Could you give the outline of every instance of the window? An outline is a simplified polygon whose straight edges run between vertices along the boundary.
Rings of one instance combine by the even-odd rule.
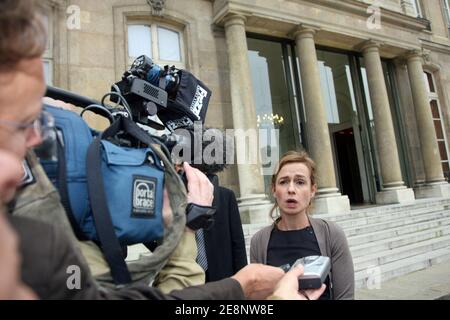
[[[45,79],[47,85],[52,85],[53,83],[53,30],[52,19],[49,13],[48,14],[44,16],[44,23],[47,30],[47,34],[48,34],[46,47],[45,51],[43,55],[44,73]]]
[[[422,13],[420,4],[419,0],[411,0],[411,4],[414,10],[415,16],[420,17],[422,17]]]
[[[156,23],[150,24],[144,24],[132,23],[128,25],[128,64],[131,65],[135,58],[144,54],[148,56],[156,63],[161,66],[168,65],[174,65],[178,68],[184,68],[183,47],[181,32],[176,30],[172,27]]]
[[[444,13],[445,17],[446,17],[447,24],[449,31],[449,35],[450,33],[450,1],[448,0],[441,0],[443,1]]]
[[[438,96],[436,89],[435,83],[432,74],[428,72],[424,72],[424,79],[427,88],[433,120],[435,128],[436,136],[441,159],[442,168],[445,176],[448,180],[450,171],[449,159],[448,154],[448,146],[444,128],[443,119],[439,103]]]
[[[129,25],[128,28],[128,56],[134,58],[135,58],[143,54],[148,55],[146,56],[152,57],[151,34],[151,30],[150,26],[142,25]]]

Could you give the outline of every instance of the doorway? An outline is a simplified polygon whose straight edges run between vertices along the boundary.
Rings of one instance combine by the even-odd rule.
[[[352,127],[332,133],[333,135],[336,153],[337,166],[339,170],[340,184],[342,189],[342,193],[348,196],[351,203],[355,204],[364,203],[364,198],[362,190],[361,178],[359,168],[357,153],[353,129]]]
[[[317,52],[322,91],[332,147],[337,185],[343,195],[348,195],[351,205],[367,203],[371,202],[370,182],[367,173],[368,166],[364,154],[364,141],[361,130],[362,128],[360,120],[362,107],[359,101],[357,92],[354,87],[354,72],[352,71],[351,58],[348,54],[327,51],[318,49]]]

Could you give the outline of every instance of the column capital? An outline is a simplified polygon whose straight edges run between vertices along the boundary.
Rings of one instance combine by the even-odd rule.
[[[393,59],[393,61],[394,65],[398,68],[405,69],[407,68],[407,62],[404,56],[397,56],[397,57]]]
[[[408,60],[417,59],[421,59],[422,57],[422,51],[417,49],[416,49],[408,51],[405,55],[404,53],[404,59]]]
[[[294,28],[294,30],[289,35],[295,39],[308,38],[314,38],[315,33],[320,30],[320,28],[312,25],[302,24],[301,24]]]
[[[379,49],[383,44],[382,42],[371,39],[364,41],[361,43],[355,46],[355,49],[364,53],[372,51],[379,51]]]
[[[244,15],[235,13],[228,13],[223,19],[224,24],[225,28],[226,28],[232,25],[241,25],[245,27],[245,22],[246,24],[247,19]]]
[[[409,60],[419,59],[420,60],[425,62],[429,62],[430,60],[430,51],[425,49],[416,49],[408,51],[404,56],[404,59],[408,61]]]

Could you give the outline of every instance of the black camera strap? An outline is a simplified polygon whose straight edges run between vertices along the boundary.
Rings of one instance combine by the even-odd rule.
[[[117,285],[122,285],[130,283],[132,279],[122,253],[122,248],[116,235],[107,202],[103,180],[101,172],[101,140],[112,137],[122,131],[139,141],[151,147],[154,142],[152,138],[129,119],[124,117],[121,117],[116,121],[98,137],[94,141],[88,149],[87,160],[87,178],[88,190],[96,229],[105,258],[110,268],[112,277]]]
[[[109,266],[113,279],[117,285],[123,285],[131,282],[131,276],[125,262],[120,244],[115,232],[109,210],[107,206],[107,201],[101,171],[101,137],[97,137],[88,149],[87,158],[87,177],[88,191],[96,230],[99,238],[102,251]]]

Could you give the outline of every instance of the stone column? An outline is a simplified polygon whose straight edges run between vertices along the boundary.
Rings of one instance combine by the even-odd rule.
[[[349,200],[347,196],[342,196],[337,187],[333,162],[331,143],[320,82],[320,76],[314,40],[315,29],[304,26],[299,26],[294,34],[296,43],[297,54],[300,64],[301,78],[303,95],[305,106],[307,138],[309,152],[312,158],[316,161],[317,169],[317,178],[318,192],[314,204],[314,213],[344,213],[350,210]]]
[[[440,197],[450,197],[449,185],[444,178],[435,130],[426,87],[424,80],[421,53],[418,51],[413,51],[406,55],[408,72],[412,93],[418,129],[422,156],[424,161],[425,179],[425,186],[416,188],[415,192],[417,198]]]
[[[226,40],[227,44],[230,73],[231,100],[232,104],[233,121],[235,130],[242,130],[248,133],[252,131],[256,134],[257,130],[256,112],[251,80],[251,73],[248,58],[248,51],[245,28],[246,19],[243,15],[231,14],[224,18]],[[239,204],[242,222],[247,223],[265,222],[268,218],[271,205],[264,192],[264,180],[261,171],[262,168],[259,162],[259,150],[257,145],[252,145],[236,137],[236,146],[235,151],[237,155],[240,192]],[[240,163],[239,159],[245,159],[247,154],[248,156],[244,163]]]
[[[373,111],[377,148],[383,185],[383,190],[376,195],[376,202],[385,204],[409,202],[414,200],[414,194],[413,190],[405,187],[402,177],[400,164],[397,146],[386,86],[379,51],[379,44],[373,41],[368,41],[362,44],[361,49],[363,52],[366,68],[371,102]]]

